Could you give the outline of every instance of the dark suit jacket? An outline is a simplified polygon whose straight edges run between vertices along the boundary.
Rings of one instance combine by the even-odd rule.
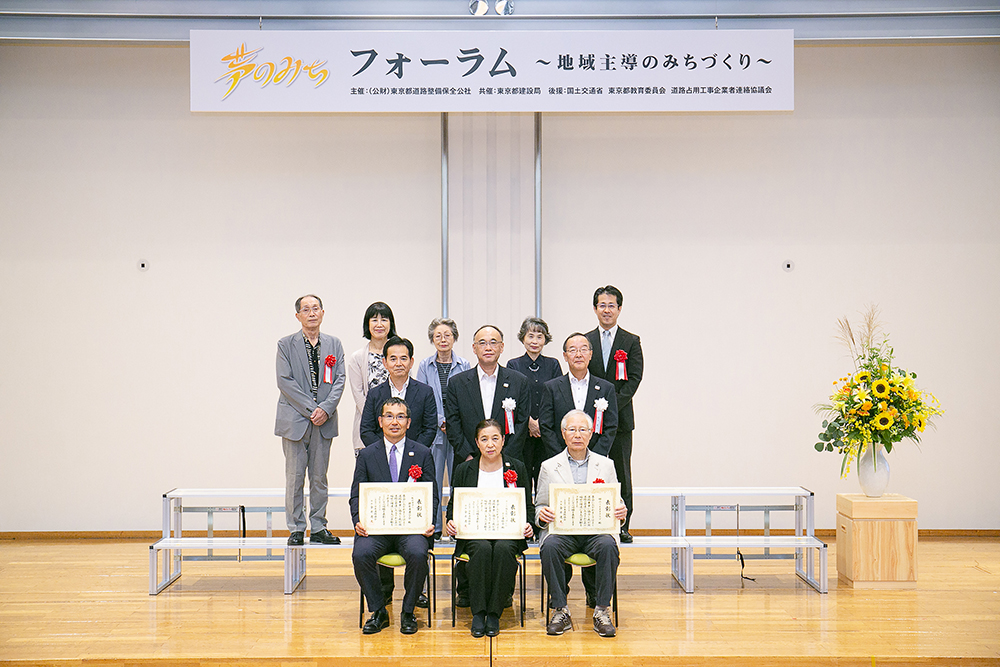
[[[478,365],[470,369],[454,376],[449,381],[447,390],[446,411],[447,435],[457,457],[463,459],[479,451],[475,443],[475,426],[488,417],[483,413],[482,396],[479,384]],[[527,420],[529,416],[530,396],[527,379],[518,372],[499,366],[497,371],[498,375],[492,410],[490,417],[504,425],[503,400],[509,397],[516,400],[514,415],[515,428],[513,433],[505,436],[505,454],[511,458],[522,460],[523,444],[528,432]]]
[[[544,383],[556,378],[562,374],[562,367],[557,359],[541,355],[534,361],[526,354],[508,361],[507,368],[521,373],[527,378],[531,399],[529,415],[535,419],[539,418]],[[532,365],[536,366],[537,370],[529,370]]]
[[[410,424],[407,430],[407,438],[415,440],[429,447],[433,442],[438,429],[436,400],[432,389],[427,385],[411,378],[407,387],[405,400],[410,411]],[[381,441],[383,434],[377,419],[384,401],[391,397],[390,379],[368,391],[360,425],[360,437],[365,446]]]
[[[520,488],[524,489],[526,505],[526,522],[533,522],[535,513],[531,497],[531,490],[532,478],[526,471],[523,463],[516,459],[512,459],[502,454],[503,468],[505,472],[512,469],[517,473],[516,485]],[[455,468],[451,498],[454,498],[454,488],[459,487],[469,487],[474,488],[478,486],[479,468],[480,458],[477,456],[471,460],[465,461]],[[464,552],[464,544],[467,540],[456,540],[455,554]],[[447,520],[453,520],[454,502],[449,502],[447,513]],[[520,548],[523,552],[527,547],[526,540],[520,540]]]
[[[546,459],[563,451],[566,447],[559,425],[564,415],[575,408],[568,374],[545,383],[544,388],[539,424],[546,450]],[[596,416],[595,401],[599,398],[605,398],[608,402],[608,406],[603,415],[603,426],[601,434],[594,434],[589,445],[591,450],[607,457],[618,429],[618,410],[615,389],[612,383],[597,377],[591,373],[584,410],[593,420]]]
[[[363,482],[392,482],[384,444],[382,439],[360,451],[356,460],[356,466],[351,488],[350,505],[353,526],[360,521],[359,506],[359,485]],[[412,465],[418,465],[421,469],[422,475],[416,482],[435,482],[435,473],[432,455],[429,448],[407,437],[398,443],[403,446],[401,457],[402,461],[397,481],[406,483],[409,475],[409,470]],[[428,525],[432,525],[439,509],[439,497],[436,484],[433,484],[433,510],[428,519]]]
[[[634,431],[634,416],[632,399],[642,379],[643,361],[640,340],[638,336],[626,331],[618,326],[607,368],[602,368],[603,357],[599,330],[596,328],[586,334],[594,353],[589,368],[592,375],[611,381],[615,384],[618,407],[618,431]],[[627,380],[616,380],[616,364],[613,356],[617,350],[622,350],[627,354],[626,369]]]

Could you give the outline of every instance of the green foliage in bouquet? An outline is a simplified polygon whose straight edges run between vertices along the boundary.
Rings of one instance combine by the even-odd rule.
[[[830,398],[830,403],[815,406],[818,412],[829,417],[821,423],[823,429],[815,446],[816,451],[836,451],[842,455],[841,475],[846,476],[853,461],[859,458],[866,448],[883,447],[890,453],[895,444],[906,437],[919,444],[920,435],[932,422],[932,417],[944,414],[937,399],[929,392],[918,389],[915,383],[917,373],[893,366],[894,351],[882,329],[877,306],[870,306],[856,338],[847,318],[838,320],[839,330],[837,338],[848,347],[854,362],[854,373],[832,382],[837,388]]]

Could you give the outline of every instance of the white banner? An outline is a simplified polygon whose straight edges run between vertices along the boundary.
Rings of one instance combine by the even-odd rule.
[[[757,31],[719,30],[689,31],[257,31],[190,31],[191,111],[200,112],[477,112],[790,111],[794,105],[793,31],[789,30]]]

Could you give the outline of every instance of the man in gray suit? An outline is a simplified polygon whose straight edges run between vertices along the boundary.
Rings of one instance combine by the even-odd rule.
[[[306,526],[303,493],[306,470],[310,476],[310,543],[339,544],[340,540],[327,529],[326,510],[328,498],[327,474],[332,438],[338,435],[337,409],[345,383],[345,362],[343,349],[340,339],[319,332],[324,313],[321,300],[316,295],[307,295],[295,300],[296,316],[302,326],[302,330],[278,340],[276,370],[279,393],[274,434],[281,437],[285,459],[285,516],[290,533],[288,545],[303,545]]]

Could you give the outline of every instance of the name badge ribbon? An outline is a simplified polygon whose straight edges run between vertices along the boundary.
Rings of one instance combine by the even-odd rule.
[[[594,403],[595,410],[594,429],[594,433],[601,435],[603,432],[603,413],[609,406],[608,400],[602,397],[603,398],[597,398]]]
[[[512,397],[508,397],[502,401],[501,406],[505,412],[505,430],[507,435],[513,434],[515,429],[514,420],[514,412],[516,408],[516,400]]]
[[[336,357],[333,355],[328,355],[325,359],[324,379],[324,383],[332,384],[333,380],[333,369],[336,363]]]
[[[503,474],[503,478],[506,483],[508,488],[512,488],[516,487],[517,477],[517,473],[513,470],[508,470]]]
[[[627,375],[625,363],[628,357],[627,353],[623,350],[617,350],[614,354],[614,358],[616,362],[616,380],[627,381]]]

